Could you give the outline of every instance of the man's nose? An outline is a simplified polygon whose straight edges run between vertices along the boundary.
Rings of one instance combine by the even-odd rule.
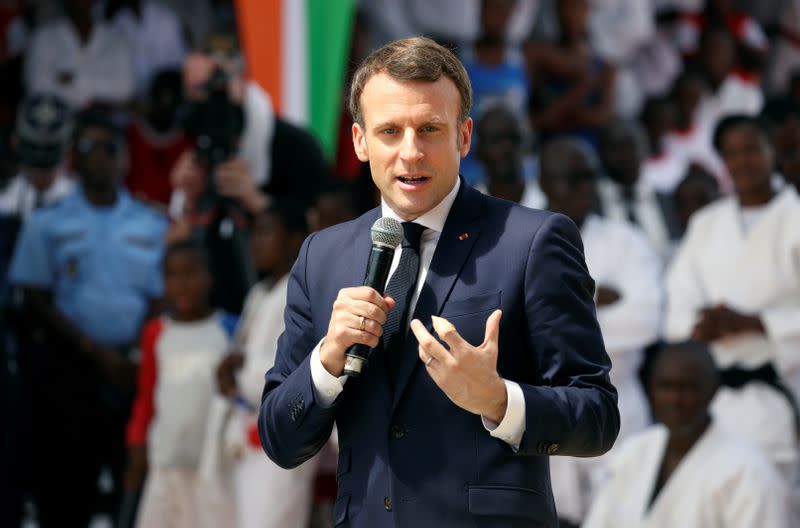
[[[423,152],[419,143],[420,139],[415,129],[409,128],[404,131],[401,145],[400,154],[401,159],[405,161],[411,161],[413,162],[421,160],[423,156]]]

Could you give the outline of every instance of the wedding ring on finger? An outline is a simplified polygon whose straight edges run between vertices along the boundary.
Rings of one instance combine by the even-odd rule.
[[[365,317],[361,315],[360,320],[359,329],[360,331],[364,331],[365,329]]]
[[[435,359],[431,356],[429,356],[425,363],[424,363],[426,367],[429,367],[431,362]]]

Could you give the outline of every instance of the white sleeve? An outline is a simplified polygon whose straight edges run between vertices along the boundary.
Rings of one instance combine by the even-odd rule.
[[[31,38],[24,62],[24,82],[29,93],[48,93],[63,94],[65,88],[57,83],[57,77],[61,71],[56,58],[56,53],[51,52],[51,48],[47,43],[48,30],[44,28],[35,32]]]
[[[502,440],[511,446],[512,450],[517,451],[524,435],[526,426],[525,417],[525,403],[523,391],[519,385],[515,382],[504,380],[507,392],[507,407],[506,412],[502,420],[499,424],[485,418],[481,417],[484,428],[489,432],[491,436]]]
[[[790,493],[782,478],[765,458],[761,464],[748,467],[734,475],[718,489],[712,498],[720,515],[724,520],[723,524],[727,527],[736,528],[764,527],[789,528],[793,525],[792,521]]]
[[[583,528],[614,528],[619,526],[619,519],[617,519],[614,510],[614,505],[618,503],[620,499],[616,485],[613,479],[604,483],[604,485],[598,487],[598,491],[591,503],[588,511],[581,526]]]
[[[644,237],[635,231],[628,232],[623,240],[625,248],[622,253],[614,257],[618,264],[615,268],[616,274],[616,284],[612,284],[620,293],[619,301],[611,305],[598,308],[597,314],[607,351],[612,357],[618,353],[637,351],[655,341],[659,335],[663,292],[661,264],[660,259]]]
[[[321,406],[326,407],[330,407],[343,390],[347,377],[343,375],[339,377],[334,376],[327,371],[321,363],[320,354],[320,348],[323,340],[315,346],[310,358],[310,365],[312,382],[316,398]]]
[[[107,27],[104,34],[108,36],[108,48],[106,53],[92,64],[86,75],[80,80],[81,86],[81,91],[86,94],[88,101],[104,101],[120,103],[128,100],[133,97],[136,84],[136,72],[134,60],[134,51],[127,37],[120,33],[117,37],[110,37],[113,33],[112,27]]]
[[[785,252],[781,258],[791,270],[790,274],[795,278],[794,287],[786,286],[784,299],[762,311],[760,315],[765,331],[766,337],[774,347],[775,355],[775,361],[780,371],[785,374],[792,372],[788,377],[794,377],[798,381],[794,389],[800,391],[800,323],[800,296],[797,291],[800,286],[800,235],[795,234],[790,243],[780,250]]]
[[[800,299],[795,299],[778,306],[772,307],[761,312],[761,318],[767,337],[773,346],[775,353],[775,360],[781,372],[788,372],[800,370],[800,323]]]
[[[696,323],[699,310],[706,306],[708,302],[705,297],[701,279],[696,268],[695,257],[695,247],[703,240],[695,240],[703,235],[694,222],[690,222],[689,228],[669,268],[666,278],[667,308],[666,312],[664,333],[667,340],[672,341],[681,341],[689,338]]]
[[[589,20],[590,35],[599,52],[606,59],[615,63],[630,61],[641,46],[650,41],[655,33],[654,17],[653,8],[650,2],[638,0],[619,0],[613,3],[606,3],[608,7],[592,10]]]
[[[165,9],[161,13],[163,27],[160,32],[159,38],[161,39],[160,48],[162,55],[159,59],[165,66],[173,64],[177,66],[181,65],[187,53],[187,47],[184,39],[180,21],[174,13]]]

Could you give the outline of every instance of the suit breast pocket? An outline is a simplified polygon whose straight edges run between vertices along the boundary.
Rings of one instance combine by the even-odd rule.
[[[451,322],[456,328],[460,335],[472,345],[477,346],[483,342],[486,320],[492,311],[501,307],[501,291],[480,294],[467,298],[450,300],[444,306],[440,316]]]

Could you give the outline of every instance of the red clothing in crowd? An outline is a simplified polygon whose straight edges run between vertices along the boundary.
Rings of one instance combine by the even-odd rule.
[[[182,133],[178,131],[162,134],[158,133],[141,121],[134,121],[128,129],[128,142],[130,154],[130,164],[129,173],[126,179],[126,186],[133,195],[148,201],[161,203],[167,205],[170,199],[172,188],[169,178],[171,169],[178,158],[191,144],[187,137]]]

